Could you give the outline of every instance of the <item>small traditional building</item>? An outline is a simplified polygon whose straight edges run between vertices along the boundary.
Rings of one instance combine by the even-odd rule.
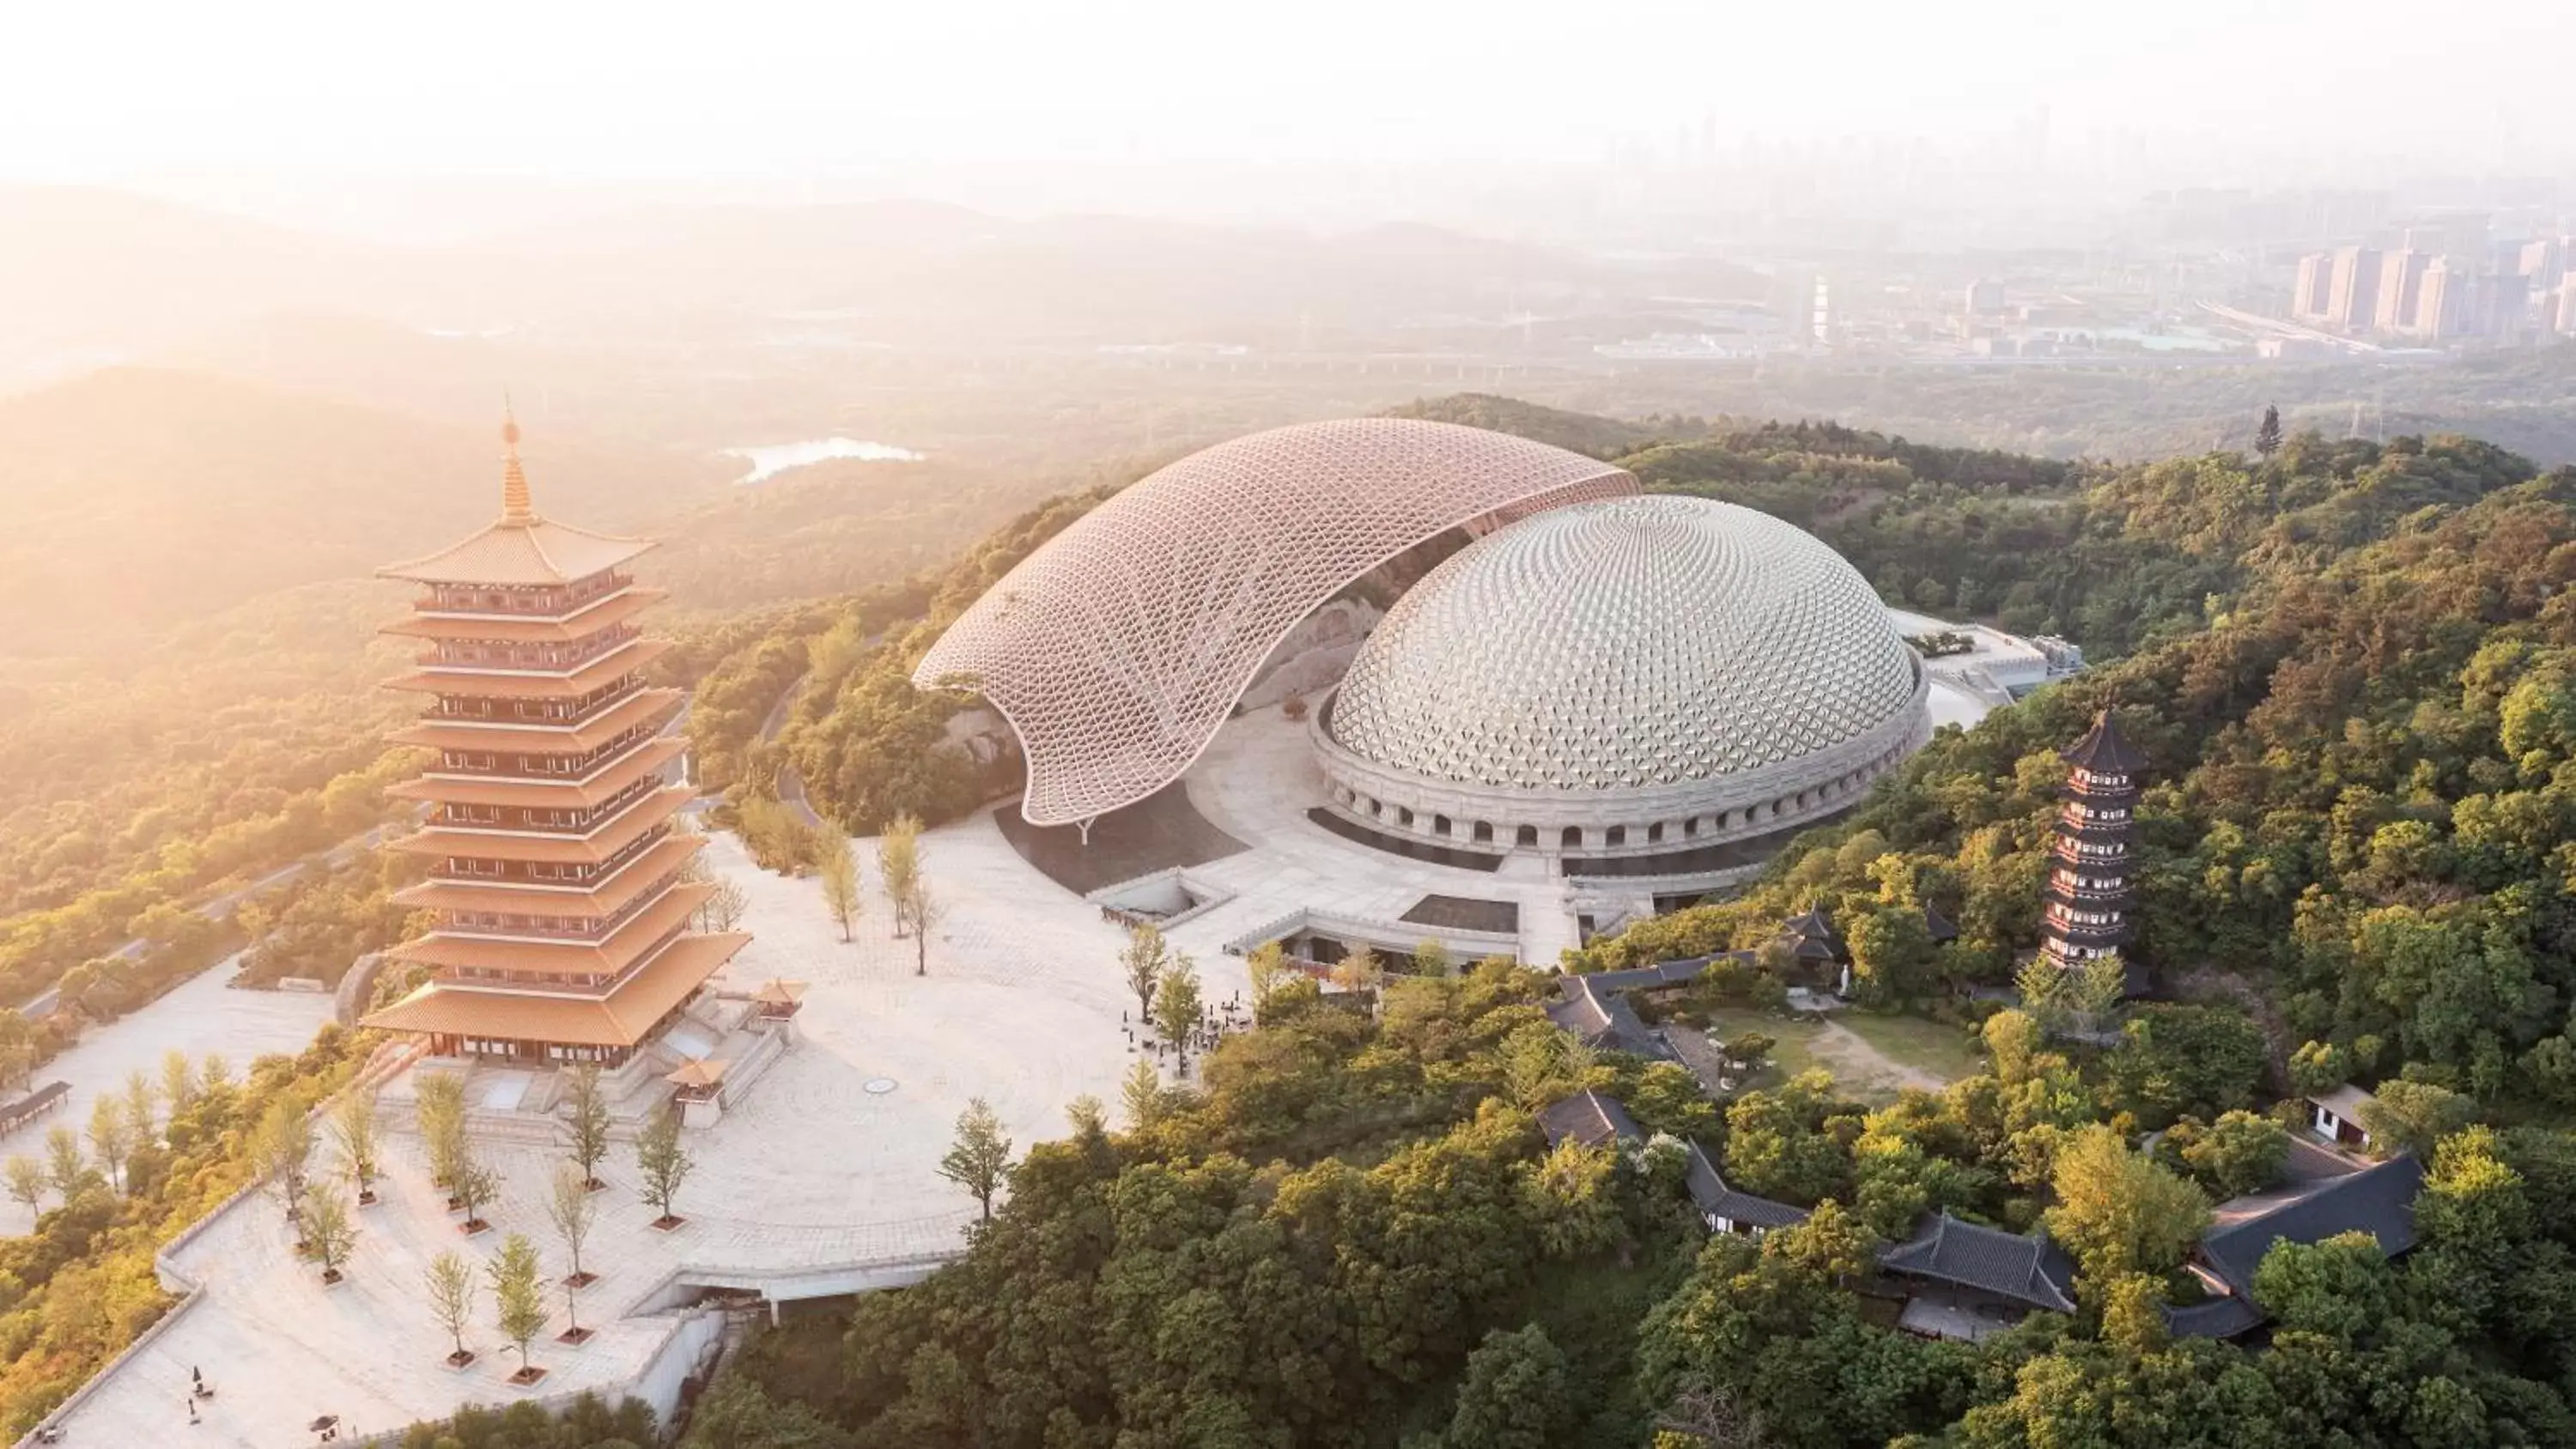
[[[2063,969],[2076,969],[2095,959],[2122,950],[2134,936],[2134,815],[2146,760],[2123,736],[2112,710],[2103,709],[2085,736],[2061,753],[2070,769],[2055,827],[2051,871],[2044,889],[2041,956]]]
[[[2375,1100],[2372,1094],[2358,1087],[2347,1084],[2307,1098],[2311,1130],[2324,1141],[2368,1152],[2373,1146],[2372,1135],[2361,1123],[2362,1112]]]
[[[2035,1310],[2074,1314],[2074,1262],[2043,1233],[2021,1235],[1970,1223],[1941,1212],[1925,1216],[1912,1239],[1883,1248],[1879,1261],[1884,1272],[1908,1280],[1909,1292],[1897,1326],[1923,1336],[1975,1341],[2016,1325]]]
[[[2267,1253],[2282,1243],[2313,1244],[2350,1232],[2369,1233],[2386,1257],[2400,1256],[2415,1246],[2414,1201],[2425,1179],[2421,1163],[2409,1153],[2367,1166],[2347,1156],[2294,1138],[2283,1185],[2220,1203],[2188,1266],[2206,1295],[2202,1302],[2167,1309],[2168,1326],[2177,1335],[2230,1338],[2260,1327],[2267,1317],[2252,1295],[2255,1275]]]
[[[1588,1089],[1554,1101],[1538,1114],[1538,1122],[1552,1150],[1571,1140],[1590,1148],[1644,1143],[1646,1136],[1619,1101],[1595,1090]]]
[[[1758,1239],[1772,1230],[1806,1221],[1810,1210],[1744,1192],[1728,1184],[1704,1148],[1695,1142],[1689,1144],[1685,1183],[1707,1231]]]
[[[693,792],[668,778],[685,742],[665,730],[682,706],[683,690],[652,686],[647,670],[669,647],[640,633],[635,619],[664,594],[636,583],[627,568],[651,543],[590,532],[539,516],[518,456],[516,423],[503,426],[503,508],[497,521],[446,550],[378,571],[423,586],[411,613],[385,632],[422,641],[415,668],[388,683],[429,697],[422,719],[391,739],[432,752],[425,774],[388,792],[427,805],[425,826],[387,846],[428,858],[428,878],[393,897],[396,904],[428,913],[429,931],[388,953],[393,961],[429,967],[428,982],[362,1024],[425,1038],[432,1052],[535,1067],[582,1063],[619,1067],[672,1023],[750,936],[691,931],[691,918],[716,887],[684,878],[703,841],[673,824]]]

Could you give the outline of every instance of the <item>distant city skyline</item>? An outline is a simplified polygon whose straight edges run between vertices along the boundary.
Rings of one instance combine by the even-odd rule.
[[[539,177],[598,180],[1012,175],[1059,167],[1151,185],[1194,162],[1593,165],[1656,154],[1742,156],[1747,140],[1840,167],[1927,152],[2005,169],[2051,156],[2081,172],[2112,163],[2222,181],[2371,181],[2411,168],[2548,176],[2576,167],[2576,135],[2550,120],[2546,102],[2576,39],[2576,16],[2548,0],[2510,0],[2481,12],[2481,34],[2517,28],[2516,43],[2480,46],[2475,68],[2427,66],[2413,44],[2421,12],[2389,1],[2232,5],[2193,0],[2101,20],[2094,9],[2015,0],[1919,8],[1840,0],[1767,10],[1642,0],[1590,8],[1323,0],[1259,23],[1174,0],[1079,8],[1030,5],[860,7],[748,4],[724,12],[473,0],[406,15],[282,0],[209,8],[109,2],[20,13],[0,66],[0,181],[119,184],[177,173]]]

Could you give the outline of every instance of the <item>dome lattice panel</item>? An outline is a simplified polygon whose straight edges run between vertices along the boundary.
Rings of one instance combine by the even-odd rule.
[[[1358,419],[1283,427],[1221,444],[1174,462],[1102,504],[1014,568],[950,626],[914,672],[916,685],[971,687],[992,703],[1018,731],[1029,765],[1022,815],[1039,826],[1077,822],[1138,801],[1180,776],[1208,744],[1268,655],[1298,621],[1369,570],[1450,528],[1505,523],[1566,504],[1636,493],[1630,474],[1592,458],[1504,434],[1422,420]]]
[[[1655,496],[1592,503],[1516,524],[1451,557],[1398,601],[1354,661],[1332,706],[1331,733],[1341,745],[1368,760],[1430,778],[1479,785],[1602,791],[1706,780],[1806,757],[1880,727],[1914,704],[1914,660],[1869,584],[1832,549],[1796,527],[1750,509],[1694,498]]]

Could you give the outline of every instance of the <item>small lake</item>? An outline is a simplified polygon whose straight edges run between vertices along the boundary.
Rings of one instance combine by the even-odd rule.
[[[868,462],[920,461],[926,455],[897,445],[837,437],[763,446],[722,449],[723,455],[743,459],[751,464],[751,472],[737,480],[740,485],[757,485],[787,470],[842,458]]]

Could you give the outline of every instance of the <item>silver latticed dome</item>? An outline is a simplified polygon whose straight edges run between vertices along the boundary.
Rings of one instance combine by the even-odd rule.
[[[1495,824],[1569,826],[1565,845],[1641,847],[1736,836],[1822,814],[1926,736],[1925,674],[1867,582],[1832,549],[1798,528],[1747,508],[1700,499],[1658,495],[1579,504],[1514,523],[1447,560],[1398,601],[1351,664],[1319,742],[1342,809],[1383,819],[1394,803],[1409,827],[1418,813],[1479,822],[1478,840],[1493,840]]]

